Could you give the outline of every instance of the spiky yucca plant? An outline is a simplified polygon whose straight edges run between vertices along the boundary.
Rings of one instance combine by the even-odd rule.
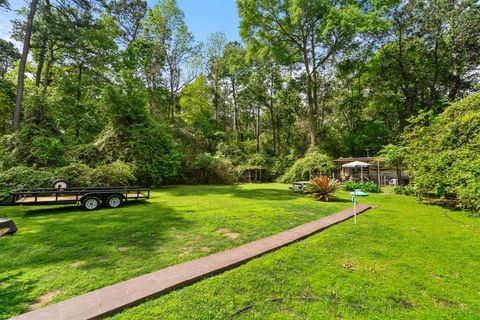
[[[331,179],[326,176],[320,176],[314,177],[310,180],[310,183],[307,188],[308,192],[313,194],[316,199],[321,201],[325,201],[327,202],[333,199],[333,194],[339,187],[339,182],[335,179]]]

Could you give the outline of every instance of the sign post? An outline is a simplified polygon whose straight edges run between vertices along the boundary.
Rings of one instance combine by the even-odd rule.
[[[356,207],[356,192],[355,190],[352,194],[352,198],[354,214],[354,222],[355,226],[357,224]]]

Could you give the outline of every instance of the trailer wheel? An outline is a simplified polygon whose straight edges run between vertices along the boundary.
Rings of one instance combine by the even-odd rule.
[[[101,203],[100,199],[97,197],[93,196],[89,196],[82,200],[82,207],[84,210],[91,211],[99,208]]]
[[[109,208],[117,208],[121,206],[123,202],[123,200],[122,196],[113,194],[115,195],[108,196],[105,206]]]

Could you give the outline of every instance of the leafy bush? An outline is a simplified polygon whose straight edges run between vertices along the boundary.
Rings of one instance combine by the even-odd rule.
[[[94,167],[100,164],[101,158],[98,153],[98,150],[95,145],[90,143],[91,144],[82,144],[77,146],[73,149],[68,152],[68,158],[75,162],[83,163],[91,167]]]
[[[328,156],[324,154],[317,151],[313,151],[308,153],[305,157],[298,160],[293,164],[281,178],[281,182],[287,183],[289,182],[303,180],[308,180],[312,174],[326,174],[331,172],[335,167],[332,159]]]
[[[31,161],[40,167],[49,167],[61,165],[65,163],[64,153],[64,149],[59,139],[48,137],[41,136],[34,138],[31,150]]]
[[[351,192],[358,188],[357,186],[357,182],[351,181],[345,181],[347,182],[343,182],[341,186],[342,188],[342,190],[346,191]]]
[[[398,186],[394,188],[394,192],[397,194],[408,195],[413,195],[415,194],[415,190],[411,187],[407,186]]]
[[[52,106],[45,98],[38,94],[34,94],[26,98],[25,107],[24,119],[19,131],[15,135],[15,148],[13,154],[15,164],[21,164],[29,166],[44,167],[64,164],[62,145],[58,138],[62,135],[56,126],[58,122],[54,120]]]
[[[194,171],[197,175],[194,179],[191,176],[186,178],[186,183],[195,183],[199,182],[208,183],[217,183],[230,184],[236,182],[238,179],[238,175],[237,168],[232,164],[231,160],[220,156],[213,156],[212,154],[205,152],[206,153],[201,153],[196,156],[193,166]]]
[[[99,158],[108,163],[118,160],[132,164],[136,178],[141,185],[161,184],[164,178],[176,176],[180,161],[180,157],[177,145],[168,126],[160,124],[154,121],[147,109],[147,94],[141,80],[130,72],[124,72],[117,80],[117,84],[105,88],[103,105],[108,114],[109,123],[95,143],[98,152]]]
[[[70,186],[92,186],[91,178],[93,174],[94,169],[92,169],[86,165],[81,163],[72,163],[70,165],[56,169],[54,172],[55,179],[62,179],[67,180],[70,184]]]
[[[165,178],[176,177],[180,163],[180,156],[177,145],[167,126],[158,124],[151,121],[149,123],[132,131],[132,135],[126,151],[119,159],[133,165],[134,169],[134,174],[141,185],[150,185],[148,184],[160,185]]]
[[[315,177],[310,180],[310,184],[307,185],[306,190],[308,193],[312,193],[317,200],[324,201],[329,201],[333,199],[333,193],[338,190],[339,186],[339,182],[335,179],[330,179],[326,176],[318,176],[320,177]]]
[[[128,185],[136,180],[135,179],[132,168],[128,165],[121,161],[117,161],[113,163],[106,165],[101,165],[91,171],[89,178],[89,180],[92,186],[117,186]]]
[[[210,179],[211,180],[216,163],[217,160],[216,157],[207,152],[205,152],[196,155],[193,166],[195,170],[199,173],[201,181],[205,183],[208,183]]]
[[[402,137],[403,144],[407,150],[405,161],[409,175],[418,195],[425,198],[456,198],[458,207],[480,213],[480,159],[479,155],[480,145],[480,94],[474,94],[449,106],[443,113],[435,117],[428,113],[422,114],[412,121],[411,125],[404,133]]]
[[[222,183],[229,184],[237,182],[238,178],[236,169],[235,167],[229,159],[221,157],[217,157],[215,163],[214,174],[218,182]]]
[[[203,152],[205,153],[199,153],[195,158],[194,165],[195,169],[207,171],[212,170],[215,166],[216,158],[208,152]]]
[[[15,136],[13,135],[5,135],[0,138],[0,171],[4,171],[12,167],[13,163],[13,157],[12,152],[14,148]]]
[[[32,168],[24,166],[17,166],[10,169],[0,174],[0,185],[2,185],[3,194],[2,197],[12,190],[20,189],[25,188],[33,188],[50,187],[52,182],[54,181],[54,176],[51,172],[44,170],[36,170]]]
[[[351,192],[357,189],[359,189],[364,192],[375,193],[379,193],[380,191],[380,187],[375,183],[370,181],[366,182],[360,182],[349,181],[342,183],[342,189],[345,191]]]

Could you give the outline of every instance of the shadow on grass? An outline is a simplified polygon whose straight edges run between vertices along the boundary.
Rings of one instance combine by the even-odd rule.
[[[24,218],[32,217],[41,216],[53,215],[61,213],[81,213],[88,214],[92,212],[86,211],[79,205],[64,205],[62,206],[54,206],[56,207],[48,206],[40,208],[36,207],[33,209],[26,211],[23,215]],[[130,200],[132,201],[125,202],[122,206],[122,208],[133,206],[142,205],[151,205],[150,201],[144,200],[140,200],[136,201]],[[107,208],[103,208],[109,211],[116,209]]]
[[[8,272],[0,275],[0,319],[7,319],[26,310],[25,302],[30,301],[30,294],[34,287],[34,283],[33,280],[23,280],[22,278],[23,272]]]
[[[164,192],[174,196],[195,196],[218,195],[230,195],[234,197],[250,199],[257,199],[275,201],[286,201],[293,200],[304,197],[305,195],[301,193],[296,193],[289,190],[287,185],[285,186],[285,190],[281,190],[269,188],[261,188],[261,187],[249,189],[245,189],[238,185],[193,185],[191,186],[182,186],[182,188],[170,188],[160,189]]]
[[[78,207],[59,207],[51,209],[36,209],[25,212],[24,218],[18,220],[19,231],[12,237],[2,243],[2,249],[0,253],[0,270],[13,270],[17,264],[23,268],[33,268],[61,263],[72,263],[76,261],[84,261],[88,264],[97,264],[100,259],[103,266],[107,267],[115,262],[110,258],[118,248],[125,247],[131,248],[133,252],[155,252],[158,246],[169,242],[171,235],[166,235],[171,228],[181,231],[192,228],[176,210],[158,203],[145,202],[139,203],[129,203],[117,209],[103,209],[87,212]],[[10,254],[13,259],[7,259]]]
[[[330,203],[351,203],[353,207],[353,204],[351,200],[350,199],[340,198],[337,197],[335,198],[331,201],[327,202]]]

